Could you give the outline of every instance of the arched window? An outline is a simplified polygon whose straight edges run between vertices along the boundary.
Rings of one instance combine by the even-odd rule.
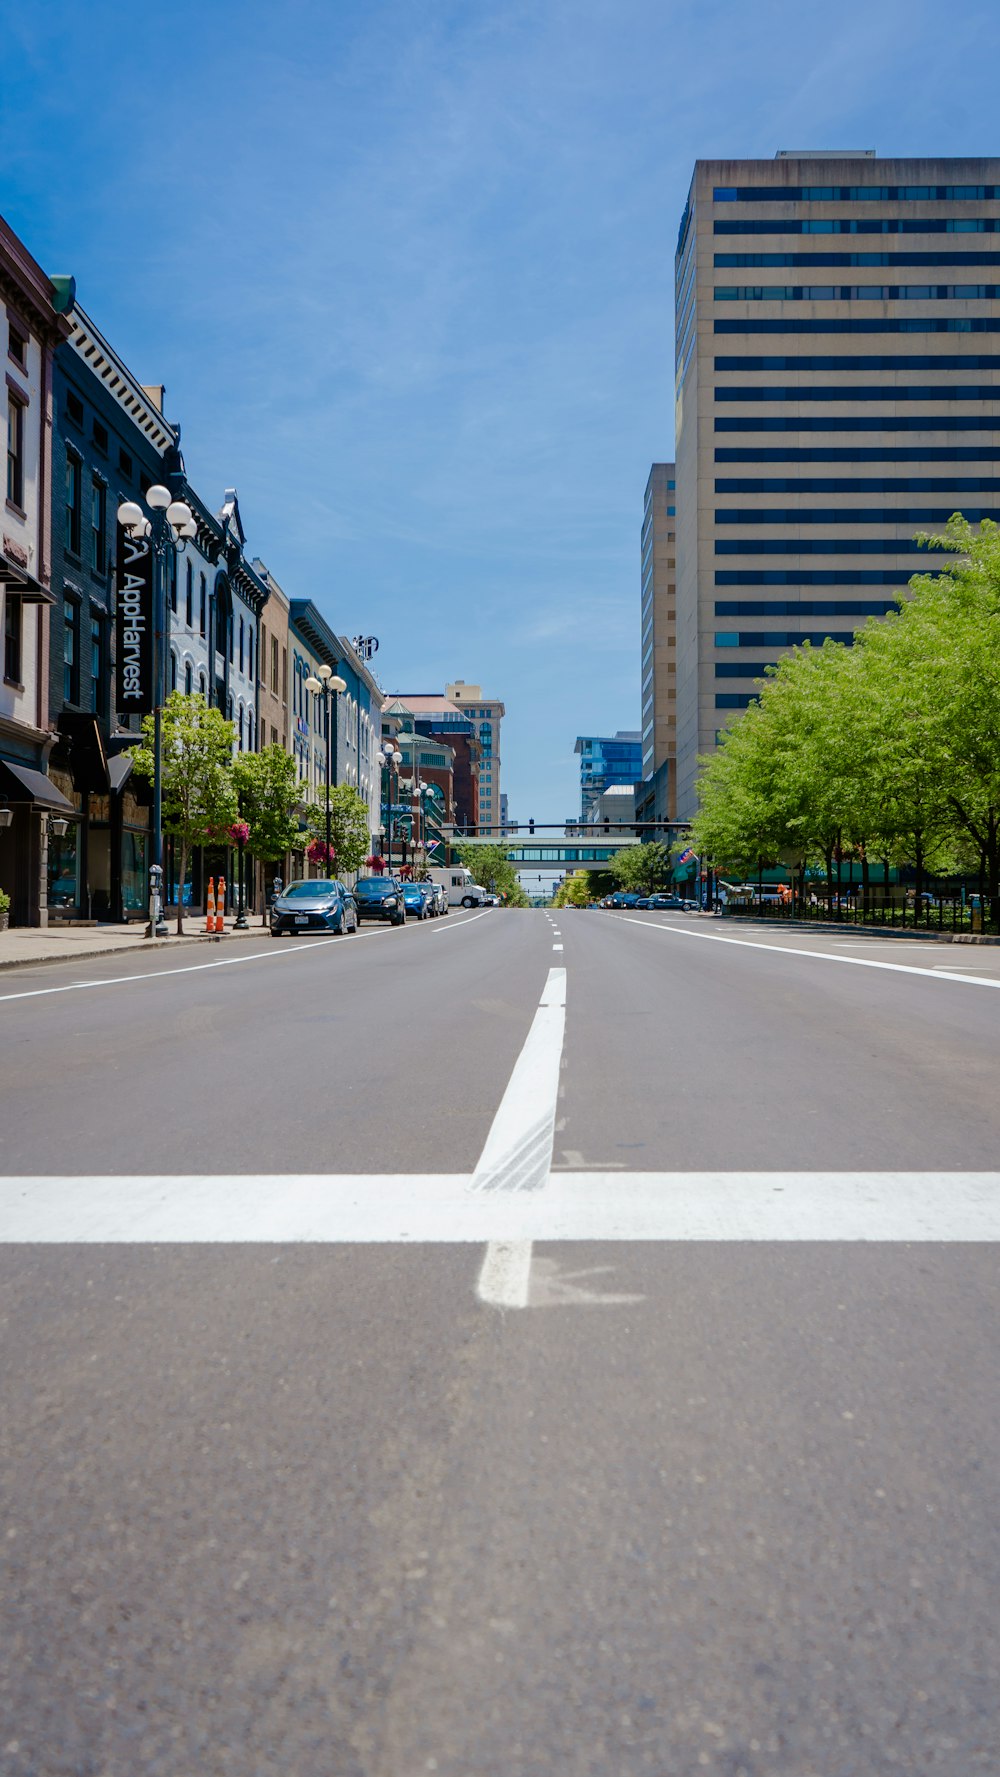
[[[244,618],[240,614],[238,626],[238,668],[241,675],[243,674],[245,661],[244,644]]]
[[[244,707],[241,701],[238,707],[237,726],[237,740],[238,750],[242,752],[244,749]]]
[[[184,688],[187,695],[192,694],[193,682],[193,671],[191,661],[186,661],[184,672]]]
[[[186,565],[186,581],[185,612],[186,624],[189,630],[193,627],[193,564],[189,558]]]
[[[248,746],[250,751],[253,752],[257,750],[256,734],[256,714],[251,708],[248,712]]]
[[[230,721],[234,721],[235,711],[234,698],[231,691],[228,696],[227,716]]]
[[[248,622],[247,639],[247,675],[252,683],[254,679],[254,634],[252,625]]]
[[[170,660],[170,690],[173,691],[177,689],[178,675],[178,663],[176,653],[171,649]]]
[[[200,669],[199,674],[199,682],[198,686],[200,695],[206,696],[207,687],[205,671]]]

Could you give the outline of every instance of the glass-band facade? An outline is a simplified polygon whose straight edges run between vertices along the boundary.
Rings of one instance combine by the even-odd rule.
[[[1000,165],[1000,160],[905,161],[862,156],[697,163],[682,226],[683,336],[677,339],[677,628],[676,693],[678,816],[694,813],[698,754],[712,751],[720,724],[747,707],[765,667],[796,642],[850,639],[858,625],[885,615],[914,572],[940,571],[948,556],[927,557],[914,533],[939,531],[957,509],[975,524],[1000,512],[1000,237]]]

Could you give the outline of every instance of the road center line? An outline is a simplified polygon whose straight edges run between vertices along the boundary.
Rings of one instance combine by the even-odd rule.
[[[470,1184],[473,1191],[533,1191],[544,1187],[551,1168],[560,1067],[565,1024],[566,970],[555,966],[549,972],[537,1010],[489,1132]]]
[[[519,1241],[495,1241],[488,1245],[477,1283],[477,1294],[484,1303],[497,1307],[523,1308],[527,1306],[530,1280],[533,1243],[529,1240]]]
[[[673,936],[729,945],[813,960],[824,960],[846,966],[854,966],[917,976],[925,980],[948,981],[1000,990],[1000,978],[972,976],[939,968],[931,969],[839,954],[832,952],[817,952],[784,945],[727,937],[720,934],[695,931],[677,926],[650,922],[627,915],[614,914],[613,917],[627,923],[634,923],[649,931],[655,931]]]

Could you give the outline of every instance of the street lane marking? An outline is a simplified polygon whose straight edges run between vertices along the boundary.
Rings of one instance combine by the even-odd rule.
[[[0,995],[0,1003],[21,1000],[94,988],[115,987],[143,981],[170,977],[256,961],[301,955],[304,950],[336,944],[342,947],[358,940],[386,936],[390,929],[387,925],[368,932],[357,931],[349,937],[316,938],[307,935],[304,945],[301,940],[285,946],[272,939],[275,948],[260,952],[221,958],[199,964],[181,965],[113,978],[76,982]],[[459,920],[451,930],[460,929],[485,915],[480,913],[466,920]],[[40,959],[39,966],[46,966],[46,959]]]
[[[552,945],[552,951],[559,952],[563,951],[564,947],[562,943],[556,943]]]
[[[531,1275],[532,1245],[530,1241],[493,1242],[488,1246],[477,1284],[477,1294],[484,1303],[498,1307],[523,1308],[527,1306]]]
[[[724,1172],[642,1173],[557,1171],[549,1174],[544,1190],[471,1191],[471,1175],[280,1175],[80,1177],[15,1177],[0,1179],[0,1241],[13,1244],[328,1243],[528,1244],[541,1241],[672,1242],[1000,1242],[1000,1172]]]
[[[489,909],[485,909],[465,919],[461,919],[455,926],[435,927],[435,935],[442,935],[445,931],[452,930],[463,929],[485,916]]]
[[[967,985],[981,986],[996,989],[1000,988],[1000,979],[962,974],[938,968],[934,970],[867,958],[853,957],[831,952],[820,952],[783,945],[726,937],[719,934],[701,932],[666,924],[655,924],[627,915],[612,914],[612,917],[627,923],[634,923],[647,930],[682,937],[816,960],[825,960],[845,966],[853,966],[918,976],[924,979],[940,981],[949,980]]]
[[[551,1169],[560,1067],[565,1024],[566,969],[553,967],[549,972],[539,1005],[488,1135],[471,1182],[472,1192],[522,1192],[539,1190],[544,1185]]]

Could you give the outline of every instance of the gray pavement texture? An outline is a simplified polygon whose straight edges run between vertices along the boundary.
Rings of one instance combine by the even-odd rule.
[[[996,1250],[985,1244],[554,1244],[535,1249],[529,1308],[502,1314],[475,1299],[482,1249],[469,1246],[0,1246],[0,1542],[0,1771],[4,1777],[550,1777],[937,1777],[1000,1774],[1000,1692]],[[555,1162],[570,1169],[996,1167],[1000,1121],[996,1076],[998,991],[696,941],[599,914],[561,914],[562,954],[542,914],[496,913],[321,945],[303,941],[275,959],[179,975],[132,961],[76,970],[18,971],[15,988],[41,997],[0,1001],[0,1166],[5,1174],[128,1171],[461,1171],[475,1163],[553,962],[567,967],[567,1024]]]

